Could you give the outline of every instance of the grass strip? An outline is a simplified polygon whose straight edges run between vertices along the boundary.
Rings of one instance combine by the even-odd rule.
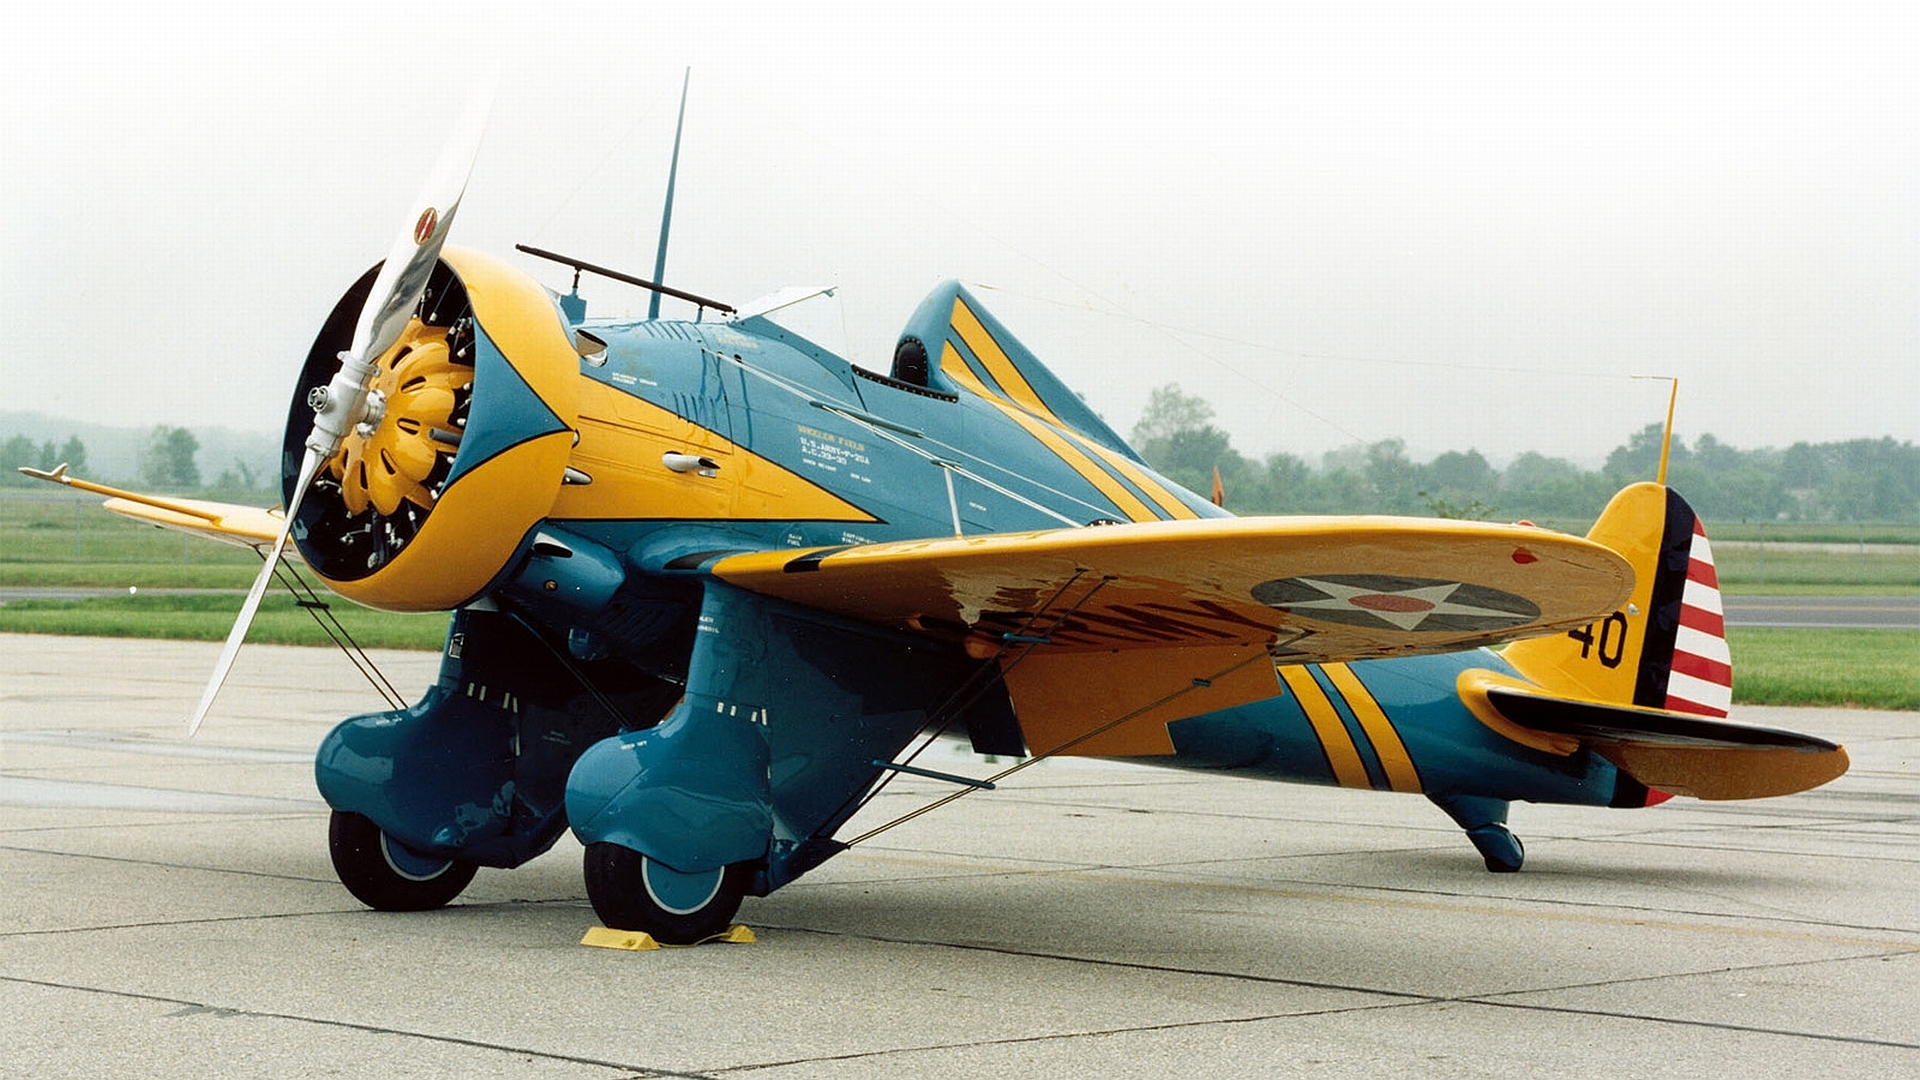
[[[244,600],[242,592],[205,595],[134,595],[91,597],[69,600],[19,600],[0,605],[0,632],[32,633],[222,641],[228,634]],[[368,647],[439,650],[444,641],[448,617],[445,612],[409,614],[376,611],[333,597],[330,608],[359,644]],[[332,643],[308,612],[286,594],[268,594],[248,632],[247,641],[278,644],[327,645]]]
[[[1734,628],[1727,631],[1733,658],[1735,702],[1747,704],[1806,706],[1846,706],[1920,711],[1920,631],[1860,629]]]
[[[236,553],[245,557],[220,564],[143,563],[139,562],[30,562],[20,563],[0,561],[0,587],[127,588],[219,588],[246,590],[259,572],[261,559],[250,551]]]

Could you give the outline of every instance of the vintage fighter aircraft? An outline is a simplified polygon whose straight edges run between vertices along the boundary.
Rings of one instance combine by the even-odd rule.
[[[1505,822],[1512,800],[1639,808],[1678,793],[1717,800],[1797,792],[1843,773],[1846,753],[1825,740],[1726,722],[1732,677],[1709,544],[1688,504],[1658,483],[1621,491],[1586,539],[1523,525],[1384,518],[1236,518],[1158,475],[959,284],[940,285],[905,323],[890,372],[865,371],[781,326],[764,306],[740,310],[677,291],[719,318],[591,323],[521,268],[444,244],[473,153],[451,152],[387,259],[349,288],[317,335],[287,411],[281,512],[145,495],[43,474],[105,495],[116,512],[255,546],[269,557],[193,721],[205,715],[287,541],[334,592],[375,608],[453,611],[438,681],[413,705],[345,719],[320,745],[315,777],[332,810],[331,857],[344,885],[372,908],[419,910],[448,904],[481,866],[515,867],[543,853],[570,827],[585,846],[586,891],[606,924],[685,944],[726,929],[744,895],[768,895],[848,846],[838,831],[900,771],[954,781],[958,794],[989,785],[912,764],[937,734],[964,732],[978,751],[1034,759],[1069,753],[1425,795],[1463,827],[1490,870],[1518,870],[1524,852]]]

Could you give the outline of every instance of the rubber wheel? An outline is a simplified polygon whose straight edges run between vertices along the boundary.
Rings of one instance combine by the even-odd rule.
[[[635,851],[613,843],[599,842],[585,848],[584,871],[587,894],[596,913],[607,928],[647,932],[660,944],[681,945],[693,944],[727,930],[738,910],[752,871],[744,864],[736,864],[705,874],[682,874]]]
[[[422,856],[392,841],[369,818],[354,812],[333,811],[329,831],[330,856],[340,882],[362,903],[381,911],[423,911],[443,907],[461,893],[474,877],[478,867],[474,863]]]

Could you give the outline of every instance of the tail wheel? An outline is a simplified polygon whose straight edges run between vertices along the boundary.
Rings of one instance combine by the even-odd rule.
[[[752,871],[742,863],[702,873],[682,873],[616,843],[598,842],[586,846],[583,872],[589,899],[598,916],[608,928],[646,932],[663,945],[691,945],[728,930],[745,892]]]
[[[424,911],[446,906],[471,882],[478,868],[474,863],[420,855],[392,840],[364,815],[336,810],[331,817],[329,833],[331,859],[340,882],[362,903],[381,911]]]

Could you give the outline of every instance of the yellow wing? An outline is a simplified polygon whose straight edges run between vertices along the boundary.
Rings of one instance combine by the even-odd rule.
[[[149,495],[127,491],[69,476],[64,464],[49,472],[23,467],[18,471],[36,478],[107,496],[103,506],[113,512],[157,525],[194,533],[224,542],[257,548],[273,545],[285,518],[280,510],[201,500]]]
[[[1170,521],[730,556],[713,565],[714,576],[742,588],[872,623],[959,641],[976,657],[999,657],[1030,750],[1092,754],[1170,753],[1165,722],[1270,695],[1276,688],[1271,663],[1322,663],[1465,649],[1583,625],[1625,601],[1635,580],[1629,564],[1601,544],[1532,527],[1421,519],[1288,517]]]

